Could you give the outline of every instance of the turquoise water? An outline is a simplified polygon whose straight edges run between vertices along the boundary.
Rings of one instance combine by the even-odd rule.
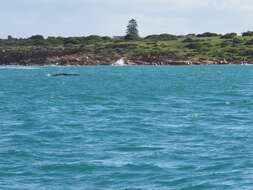
[[[119,67],[102,66],[86,67],[0,67],[0,190],[32,190],[36,189],[49,190],[73,190],[122,189],[134,190],[143,189],[154,190],[158,189],[181,190],[249,190],[253,188],[253,66],[230,66],[182,66],[178,67],[170,66],[165,67],[145,66]],[[81,77],[51,77],[47,75],[60,72],[79,73]]]

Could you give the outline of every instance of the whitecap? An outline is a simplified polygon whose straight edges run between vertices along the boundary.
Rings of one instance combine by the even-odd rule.
[[[118,60],[111,65],[113,66],[124,66],[125,64],[125,62],[123,58],[122,58]]]

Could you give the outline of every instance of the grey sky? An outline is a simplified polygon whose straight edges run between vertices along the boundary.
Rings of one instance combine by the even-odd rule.
[[[143,36],[156,33],[186,34],[189,33],[200,33],[208,31],[220,33],[235,32],[239,33],[248,30],[253,30],[253,0],[123,0],[29,0],[1,0],[0,7],[0,21],[3,23],[0,31],[0,37],[5,38],[8,34],[17,37],[27,37],[36,34],[41,34],[45,36],[86,36],[92,34],[113,36],[116,35],[124,35],[127,23],[130,18],[134,18],[138,20],[140,34]]]

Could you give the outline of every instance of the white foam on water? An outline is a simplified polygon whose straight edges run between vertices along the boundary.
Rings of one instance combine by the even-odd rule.
[[[196,113],[192,114],[193,119],[194,118],[196,118],[200,117],[200,115]]]
[[[113,66],[124,66],[125,64],[125,62],[123,58],[120,59],[116,61],[116,62],[111,65]]]
[[[101,165],[109,167],[122,167],[124,166],[133,164],[132,162],[125,160],[114,159],[112,160],[95,160],[91,161],[91,163],[97,165]]]

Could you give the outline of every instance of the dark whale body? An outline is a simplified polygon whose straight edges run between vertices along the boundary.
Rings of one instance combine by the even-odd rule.
[[[55,74],[49,75],[53,77],[60,76],[81,76],[78,74],[74,74],[60,73],[56,73],[58,74]]]

